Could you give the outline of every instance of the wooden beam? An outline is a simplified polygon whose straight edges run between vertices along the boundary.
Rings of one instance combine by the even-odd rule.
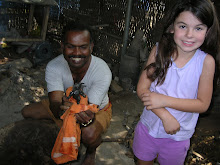
[[[35,38],[37,39],[33,38],[5,38],[5,41],[8,42],[38,42],[45,41],[41,38]]]
[[[19,3],[31,4],[42,5],[46,5],[57,6],[58,5],[56,1],[54,0],[42,0],[38,1],[28,0],[2,0],[5,1]]]

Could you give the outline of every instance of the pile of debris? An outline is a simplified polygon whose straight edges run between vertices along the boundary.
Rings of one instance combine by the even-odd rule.
[[[44,76],[44,71],[43,67],[33,71],[32,64],[28,59],[24,58],[20,58],[12,61],[5,60],[5,63],[0,65],[0,98],[1,102],[0,103],[1,111],[0,111],[2,119],[0,125],[0,127],[4,126],[8,124],[22,119],[20,112],[23,107],[31,102],[39,102],[42,97],[46,96],[47,92],[45,91]]]

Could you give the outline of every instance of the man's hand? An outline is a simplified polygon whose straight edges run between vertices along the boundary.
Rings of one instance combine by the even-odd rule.
[[[92,111],[88,110],[75,114],[77,122],[81,124],[82,123],[86,124],[90,122],[90,121],[94,119],[95,115]],[[70,108],[73,103],[70,102],[66,96],[63,96],[62,101],[62,105],[60,107],[61,110],[64,111],[65,111]]]
[[[70,108],[73,103],[69,101],[70,100],[66,97],[68,96],[63,96],[62,99],[62,105],[60,107],[61,110],[64,111],[65,111]]]
[[[94,119],[95,115],[92,111],[88,110],[75,114],[76,116],[77,122],[80,123],[86,124],[90,122],[90,121]]]

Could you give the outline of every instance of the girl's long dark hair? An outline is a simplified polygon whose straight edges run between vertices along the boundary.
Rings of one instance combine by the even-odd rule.
[[[167,13],[164,18],[164,24],[165,22],[163,33],[158,45],[157,53],[155,62],[150,64],[145,68],[148,72],[147,71],[147,76],[153,81],[157,79],[157,85],[161,85],[164,82],[166,75],[168,69],[172,63],[171,58],[174,53],[178,55],[176,45],[173,38],[173,34],[169,32],[173,29],[173,25],[177,17],[184,11],[189,11],[193,13],[203,24],[207,25],[208,29],[204,42],[201,46],[200,49],[205,52],[211,55],[215,58],[219,52],[219,34],[220,36],[219,27],[219,23],[215,9],[211,1],[209,0],[177,0],[175,4]],[[153,69],[154,71],[153,73],[148,70]]]

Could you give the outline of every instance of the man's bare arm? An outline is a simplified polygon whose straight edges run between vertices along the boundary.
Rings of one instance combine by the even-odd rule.
[[[62,105],[62,98],[64,94],[64,92],[62,91],[52,91],[54,92],[50,92],[48,93],[50,104],[50,108],[55,117],[55,118],[59,118],[59,114],[61,110],[60,106]]]

